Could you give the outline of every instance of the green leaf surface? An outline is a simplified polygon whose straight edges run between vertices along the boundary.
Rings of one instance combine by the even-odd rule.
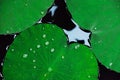
[[[120,24],[120,1],[118,0],[67,0],[67,4],[70,11],[75,21],[83,28],[90,30],[92,33],[92,38],[91,40],[93,52],[94,52],[99,61],[103,64],[108,68],[109,68],[118,72],[120,72],[120,61],[119,63],[120,55],[120,46],[119,48],[120,39],[119,34],[120,36],[120,28],[119,30]]]
[[[44,16],[48,8],[52,5],[53,1],[54,0],[45,0],[47,1],[43,0],[9,0],[11,1],[5,0],[0,0],[0,34],[8,34],[20,32],[24,30],[29,27],[30,27],[37,22],[40,18]]]
[[[93,54],[88,47],[81,45],[76,43],[76,44],[67,45],[66,38],[66,37],[61,29],[58,27],[54,25],[46,24],[39,24],[41,25],[34,26],[24,31],[19,35],[17,36],[12,44],[9,49],[5,58],[3,69],[3,73],[5,80],[98,80],[98,67],[96,59]]]

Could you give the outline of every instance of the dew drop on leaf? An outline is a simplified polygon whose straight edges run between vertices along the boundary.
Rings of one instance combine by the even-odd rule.
[[[113,63],[112,62],[108,65],[111,66],[112,66]]]
[[[36,62],[36,60],[33,60],[33,62]]]
[[[43,34],[43,38],[46,38],[46,36],[47,35]]]
[[[53,37],[52,40],[53,41],[54,41]]]
[[[28,56],[28,54],[23,54],[23,58],[27,58]]]
[[[32,48],[30,48],[30,51],[32,51]]]
[[[90,74],[88,77],[89,78],[91,78]]]
[[[56,50],[53,48],[52,47],[51,52],[54,52]]]
[[[36,66],[32,67],[35,69],[36,69]]]
[[[66,57],[62,56],[62,60],[63,59]]]
[[[14,50],[15,49],[11,49],[12,53]]]
[[[48,69],[48,72],[51,72],[53,70],[50,66]]]
[[[37,44],[37,48],[40,48],[42,46],[38,45]]]
[[[7,34],[10,33],[8,30],[6,32]]]
[[[48,74],[44,74],[44,77],[48,76],[46,75]]]
[[[42,16],[44,13],[42,10],[41,12]]]
[[[45,41],[45,45],[49,45],[49,44],[48,40],[46,43]]]

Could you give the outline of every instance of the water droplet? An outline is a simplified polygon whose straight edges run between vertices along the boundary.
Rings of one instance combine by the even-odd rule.
[[[23,58],[27,58],[28,56],[28,54],[23,54]]]
[[[80,47],[80,45],[76,45],[79,47]]]
[[[3,77],[2,73],[0,71],[0,77]]]
[[[62,60],[63,59],[66,57],[62,56]]]
[[[33,60],[33,62],[36,62],[36,60]]]
[[[64,45],[65,49],[67,46],[68,45]]]
[[[93,59],[93,56],[91,56],[91,59]]]
[[[48,40],[46,43],[45,41],[45,45],[49,45],[49,44]]]
[[[112,66],[113,64],[114,63],[110,63],[109,66]]]
[[[11,32],[7,30],[6,33],[10,33]]]
[[[90,74],[88,77],[89,78],[91,78]]]
[[[54,41],[53,37],[52,40],[53,41]]]
[[[6,50],[8,50],[9,46],[8,47],[7,45]]]
[[[48,72],[51,72],[52,70],[52,68],[50,66],[48,69]]]
[[[35,69],[36,69],[36,66],[32,67]]]
[[[76,44],[75,49],[77,49],[81,46],[79,45],[77,45]]]
[[[34,53],[36,53],[35,49],[33,52]]]
[[[47,35],[43,34],[43,38],[46,38],[46,36]]]
[[[14,38],[16,38],[16,34],[15,33]]]
[[[77,49],[77,46],[75,46],[75,49]]]
[[[1,66],[3,66],[3,62],[1,62]]]
[[[42,46],[38,45],[37,44],[37,48],[40,48]]]
[[[26,4],[25,2],[25,6],[28,6],[27,2]]]
[[[48,76],[46,75],[48,74],[44,74],[44,77]]]
[[[32,51],[32,48],[30,48],[30,51]]]
[[[96,28],[95,26],[94,30],[98,29]]]
[[[53,25],[52,27],[54,28],[56,26]]]
[[[51,52],[54,52],[56,50],[53,48],[52,47]]]
[[[42,16],[44,13],[42,10],[41,12]]]
[[[14,50],[15,49],[11,49],[12,53]]]

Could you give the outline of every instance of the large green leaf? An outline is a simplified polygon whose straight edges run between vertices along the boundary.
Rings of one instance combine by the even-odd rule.
[[[5,80],[97,80],[98,78],[98,68],[96,59],[93,54],[89,49],[88,47],[82,45],[76,44],[67,45],[66,41],[67,41],[63,31],[54,25],[43,24],[39,24],[41,25],[31,27],[31,28],[24,31],[18,36],[16,38],[10,47],[5,58],[3,69],[3,72]]]
[[[119,48],[120,39],[119,34],[120,36],[120,28],[119,30],[120,24],[120,1],[116,0],[67,0],[67,4],[70,11],[73,17],[78,24],[82,26],[81,27],[89,30],[92,31],[92,37],[91,41],[92,45],[92,48],[95,54],[99,61],[107,67],[118,72],[120,72],[120,61],[119,63],[120,55],[120,46]]]
[[[0,34],[7,34],[14,33],[22,31],[36,23],[41,17],[43,17],[49,7],[52,5],[53,1],[54,0],[45,0],[47,1],[43,0],[8,0],[10,1],[6,0],[0,0]]]

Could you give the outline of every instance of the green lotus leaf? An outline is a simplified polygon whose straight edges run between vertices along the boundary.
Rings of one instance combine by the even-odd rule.
[[[20,32],[31,26],[37,22],[40,18],[44,16],[48,8],[52,5],[53,1],[54,0],[46,0],[48,1],[42,0],[9,0],[11,1],[4,0],[0,0],[0,34],[8,34]]]
[[[96,59],[93,54],[88,47],[81,45],[76,43],[76,44],[67,45],[66,41],[66,37],[61,29],[60,29],[54,25],[46,24],[39,24],[41,25],[34,26],[24,31],[19,35],[17,36],[12,44],[9,49],[5,58],[3,69],[3,73],[5,80],[98,80],[98,67]]]
[[[92,32],[92,36],[91,40],[93,52],[94,52],[98,60],[108,68],[109,68],[118,72],[120,72],[120,61],[119,63],[120,55],[120,49],[119,45],[120,41],[120,36],[119,38],[120,31],[119,26],[120,28],[120,1],[116,0],[72,0],[67,0],[67,4],[70,11],[75,21],[83,28],[90,30]]]

